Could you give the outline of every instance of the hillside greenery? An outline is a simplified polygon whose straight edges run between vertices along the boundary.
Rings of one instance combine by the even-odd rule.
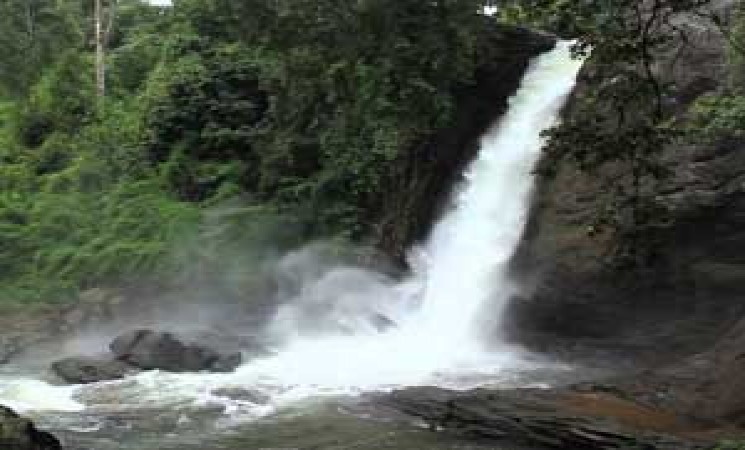
[[[369,234],[378,215],[379,199],[386,191],[385,176],[400,155],[453,120],[456,88],[473,82],[482,7],[500,2],[498,20],[536,27],[579,39],[578,54],[594,49],[610,70],[645,61],[664,27],[641,40],[629,15],[637,2],[540,0],[491,2],[472,0],[447,0],[435,3],[412,0],[176,0],[171,8],[153,6],[139,0],[119,0],[107,45],[107,97],[95,98],[92,2],[84,0],[10,0],[0,3],[0,252],[0,302],[64,301],[85,287],[136,279],[164,282],[186,276],[229,273],[228,260],[240,262],[248,273],[263,250],[280,251],[317,237],[359,241]],[[575,123],[554,132],[556,149],[575,148],[578,140],[616,149],[638,141],[635,156],[653,154],[670,136],[658,111],[659,87],[643,73],[627,72],[629,82],[620,84],[630,102],[618,108],[642,107],[641,119],[607,140],[588,139],[585,124]],[[701,104],[708,120],[700,126],[713,132],[722,127],[737,128],[745,116],[742,81],[733,79],[732,93]],[[743,64],[737,43],[745,42],[745,26],[732,28],[733,64]],[[640,171],[654,169],[648,158],[634,157]],[[695,0],[675,3],[677,8],[697,8]],[[585,156],[606,157],[584,145]]]
[[[327,0],[275,1],[179,0],[170,8],[155,7],[138,0],[119,0],[107,47],[107,96],[97,100],[94,84],[92,2],[80,0],[11,0],[0,4],[0,21],[4,29],[0,55],[0,299],[5,302],[65,300],[84,287],[136,278],[162,282],[192,272],[221,273],[226,255],[272,243],[275,251],[315,237],[358,239],[368,233],[376,200],[386,188],[382,180],[396,156],[452,119],[454,87],[471,82],[475,64],[476,25],[481,2],[468,0],[443,1],[435,7],[416,1],[381,0],[358,2]]]

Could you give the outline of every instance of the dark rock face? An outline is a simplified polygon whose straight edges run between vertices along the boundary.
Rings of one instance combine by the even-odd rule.
[[[263,356],[267,356],[271,353],[265,344],[256,335],[240,336],[229,333],[224,333],[209,331],[199,331],[201,332],[178,333],[178,337],[183,341],[201,346],[210,348],[223,355],[230,355],[243,354],[246,359],[250,359]]]
[[[75,384],[85,384],[120,379],[138,372],[137,369],[121,361],[78,357],[73,357],[54,362],[51,367],[55,374],[67,382]]]
[[[733,425],[741,430],[745,425],[745,376],[745,319],[741,320],[710,349],[659,369],[642,372],[631,378],[627,377],[606,381],[616,389],[647,403],[693,417],[705,423]]]
[[[740,427],[745,427],[745,375],[745,320],[740,320],[737,325],[732,328],[730,332],[717,342],[713,349],[689,359],[684,366],[698,373],[691,384],[682,386],[678,391],[677,395],[682,398],[691,398],[690,392],[697,392],[690,409],[696,414],[705,418],[733,421]]]
[[[491,20],[485,19],[481,40],[478,44],[478,58],[481,63],[475,74],[474,84],[462,87],[456,94],[457,101],[454,125],[437,133],[407,152],[403,152],[400,160],[393,165],[395,172],[390,174],[388,196],[382,199],[375,217],[380,217],[377,237],[380,247],[389,255],[404,262],[406,249],[413,243],[424,238],[429,226],[440,213],[452,187],[457,181],[463,167],[472,160],[478,149],[478,138],[496,118],[505,112],[508,100],[517,89],[532,58],[553,48],[555,44],[555,38],[525,29],[496,24]]]
[[[110,345],[110,349],[117,359],[142,369],[150,370],[157,369],[174,372],[211,371],[225,372],[233,370],[240,365],[242,358],[241,353],[237,352],[223,353],[207,346],[188,342],[171,333],[148,330],[136,330],[117,337]]]
[[[61,444],[55,437],[48,433],[36,429],[33,423],[29,420],[21,417],[11,410],[0,405],[0,449],[7,450],[62,450]]]
[[[661,181],[654,194],[655,201],[670,212],[670,219],[658,233],[653,260],[649,266],[631,273],[609,267],[608,257],[624,238],[589,229],[597,212],[603,210],[609,184],[631,173],[621,165],[608,165],[596,173],[581,172],[570,160],[560,163],[553,178],[543,178],[531,222],[517,261],[516,272],[526,277],[534,292],[514,301],[510,309],[511,337],[538,347],[547,347],[555,336],[584,340],[613,342],[656,363],[667,363],[673,358],[699,351],[709,345],[731,325],[731,318],[745,313],[742,297],[745,293],[745,161],[745,140],[723,137],[717,142],[687,145],[675,144],[663,149],[662,156],[673,175]],[[676,19],[686,36],[657,57],[657,70],[664,82],[676,87],[667,102],[670,114],[684,118],[694,101],[702,95],[723,89],[727,77],[725,39],[714,25],[702,19],[682,16]],[[594,89],[605,80],[593,79],[593,67],[589,66],[583,72],[577,94]],[[571,117],[572,102],[564,113]]]
[[[708,421],[722,421],[742,427],[745,423],[745,354],[745,304],[742,300],[745,292],[745,139],[725,135],[709,143],[673,144],[661,150],[664,164],[673,174],[660,180],[650,197],[669,212],[669,220],[657,230],[654,256],[646,267],[630,271],[607,264],[613,248],[622,246],[624,237],[588,229],[598,211],[603,210],[609,185],[630,175],[628,169],[615,162],[593,173],[582,172],[570,161],[560,162],[554,177],[542,179],[531,222],[515,263],[515,273],[524,277],[532,291],[513,301],[508,311],[509,337],[532,348],[569,357],[603,358],[608,361],[628,360],[630,368],[646,367],[645,371],[612,383],[631,397]],[[664,83],[671,83],[675,88],[665,104],[670,115],[685,119],[693,103],[704,94],[723,91],[728,76],[725,39],[714,25],[702,19],[682,16],[675,19],[686,36],[657,57],[657,70]],[[584,69],[576,97],[605,81],[594,79],[591,65]],[[571,101],[564,114],[571,116],[573,109]],[[717,2],[728,8],[732,2]]]

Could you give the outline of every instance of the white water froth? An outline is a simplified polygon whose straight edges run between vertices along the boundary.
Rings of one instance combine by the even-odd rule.
[[[482,137],[479,155],[466,172],[464,181],[453,197],[452,206],[432,232],[425,246],[412,252],[413,275],[402,283],[356,268],[338,268],[306,280],[296,299],[281,310],[272,328],[285,342],[278,354],[249,362],[231,374],[168,374],[152,371],[123,381],[76,388],[53,388],[34,381],[31,390],[42,395],[31,395],[18,384],[0,383],[0,403],[9,403],[23,410],[78,410],[81,406],[74,398],[84,398],[89,408],[107,407],[96,400],[96,391],[119,392],[118,407],[125,407],[121,399],[130,399],[132,406],[152,404],[182,404],[187,398],[200,404],[223,403],[232,411],[257,416],[301,399],[326,395],[353,394],[369,390],[383,390],[406,385],[437,384],[457,388],[499,379],[499,370],[524,365],[518,353],[505,346],[499,351],[488,351],[481,345],[484,325],[498,323],[505,303],[517,288],[508,277],[507,266],[522,236],[534,181],[532,173],[543,144],[540,132],[555,124],[563,103],[573,87],[582,62],[570,57],[570,43],[560,42],[554,50],[535,58],[515,96],[510,101],[508,112]],[[217,398],[210,391],[227,385],[260,390],[272,400],[264,407]],[[381,333],[365,323],[371,313],[381,313],[393,319],[398,325]],[[323,315],[339,326],[335,332],[303,332],[303,322],[320,322]]]

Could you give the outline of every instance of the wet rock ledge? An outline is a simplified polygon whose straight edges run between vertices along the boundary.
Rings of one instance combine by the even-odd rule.
[[[597,450],[635,449],[640,450],[679,450],[710,449],[715,446],[717,431],[669,411],[655,408],[638,402],[598,385],[545,390],[531,389],[496,390],[478,389],[462,392],[430,387],[407,388],[377,398],[378,404],[422,420],[434,431],[453,433],[478,440],[507,445],[520,444],[532,449]]]
[[[29,420],[20,416],[13,411],[6,407],[0,405],[0,449],[5,450],[63,450],[60,442],[52,435],[46,432],[37,430],[33,423]]]

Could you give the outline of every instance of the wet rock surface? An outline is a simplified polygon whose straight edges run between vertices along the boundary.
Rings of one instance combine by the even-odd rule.
[[[462,392],[429,387],[403,389],[378,398],[377,402],[422,420],[434,431],[443,430],[474,438],[486,439],[496,444],[521,443],[533,449],[598,450],[626,449],[677,450],[711,448],[714,442],[706,436],[706,428],[673,413],[620,397],[614,393],[582,391],[579,387],[553,390],[496,390],[478,389]]]
[[[20,416],[8,408],[0,406],[0,449],[7,450],[62,450],[61,444],[54,436],[49,433],[37,430],[31,421]]]
[[[51,364],[51,368],[54,373],[66,382],[76,384],[84,384],[121,379],[129,375],[136,374],[139,370],[132,366],[117,360],[103,358],[99,359],[87,357],[73,357],[57,361]]]
[[[745,338],[745,320],[740,320],[731,330],[720,339],[710,349],[661,368],[643,371],[632,376],[614,379],[606,382],[626,395],[657,407],[664,408],[709,424],[732,427],[739,430],[739,434],[745,434]]]
[[[212,371],[217,372],[225,372],[232,371],[242,363],[242,354],[237,351],[224,351],[196,342],[190,342],[181,337],[169,332],[161,332],[150,330],[136,330],[124,334],[116,338],[110,345],[110,349],[117,359],[139,368],[148,370],[157,369],[174,372]]]

